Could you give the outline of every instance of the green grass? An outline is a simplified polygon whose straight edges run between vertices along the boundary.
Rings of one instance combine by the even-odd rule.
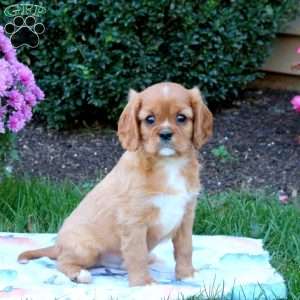
[[[70,213],[80,200],[83,194],[83,190],[76,186],[70,183],[66,183],[58,185],[53,184],[46,180],[42,181],[35,179],[28,180],[11,178],[6,178],[0,185],[0,231],[29,232],[43,232],[52,233],[57,231],[65,217]]]
[[[197,208],[196,219],[194,227],[195,234],[225,234],[239,236],[245,236],[263,239],[266,247],[272,255],[272,263],[284,276],[287,282],[289,291],[289,300],[300,299],[300,207],[298,202],[285,206],[279,204],[276,197],[261,191],[232,191],[224,193],[202,197]],[[8,178],[3,181],[0,185],[0,231],[33,232],[56,232],[64,219],[77,204],[90,187],[90,185],[83,185],[79,187],[70,183],[56,185],[48,181]]]

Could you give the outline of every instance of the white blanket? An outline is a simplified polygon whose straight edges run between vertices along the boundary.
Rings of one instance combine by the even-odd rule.
[[[199,270],[194,277],[180,282],[175,280],[172,242],[168,241],[158,246],[153,252],[159,260],[149,267],[151,274],[159,282],[148,286],[129,288],[126,271],[119,269],[100,268],[92,269],[93,279],[92,284],[77,284],[71,281],[56,269],[55,262],[47,258],[43,258],[32,261],[24,265],[18,264],[16,260],[19,253],[25,250],[52,245],[55,238],[55,234],[32,234],[0,233],[0,299],[63,300],[130,299],[134,300],[180,299],[195,295],[200,295],[205,298],[220,297],[224,299],[286,299],[288,294],[282,276],[273,269],[269,262],[270,258],[268,252],[263,249],[262,240],[225,236],[193,236],[193,263],[195,268]]]

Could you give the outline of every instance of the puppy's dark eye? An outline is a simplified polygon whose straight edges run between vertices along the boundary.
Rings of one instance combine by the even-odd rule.
[[[186,116],[182,114],[178,114],[176,117],[176,122],[179,123],[185,123],[186,119],[187,120]]]
[[[151,125],[155,123],[155,117],[152,115],[148,115],[150,116],[147,116],[145,120],[147,124]]]

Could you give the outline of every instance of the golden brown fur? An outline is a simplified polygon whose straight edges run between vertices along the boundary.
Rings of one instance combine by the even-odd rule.
[[[109,255],[120,257],[128,271],[130,286],[148,284],[153,281],[148,272],[149,253],[158,243],[167,238],[172,238],[176,263],[176,277],[179,279],[193,275],[192,256],[192,228],[197,195],[200,189],[199,174],[199,164],[197,160],[197,151],[212,134],[212,115],[202,101],[200,91],[196,88],[189,90],[176,83],[158,83],[139,93],[130,90],[128,103],[121,115],[118,125],[118,133],[122,146],[127,150],[109,174],[87,194],[78,206],[65,221],[59,232],[56,244],[52,247],[22,253],[19,257],[19,262],[26,262],[30,259],[46,256],[57,259],[59,269],[73,280],[80,282],[90,282],[91,278],[86,269],[99,264],[105,264],[105,258]],[[161,132],[166,129],[173,133],[169,141],[162,140]],[[172,211],[173,215],[168,216],[168,204],[164,201],[173,201],[177,208]],[[155,117],[154,125],[147,123],[146,118],[150,115]],[[181,124],[178,120],[180,113],[187,118]],[[168,217],[175,219],[174,224],[168,224]]]

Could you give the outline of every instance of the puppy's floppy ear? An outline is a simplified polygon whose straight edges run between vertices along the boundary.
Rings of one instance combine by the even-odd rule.
[[[198,88],[194,87],[193,89],[189,90],[191,97],[191,103],[193,111],[194,116],[193,131],[193,135],[192,140],[194,145],[196,149],[200,149],[202,145],[204,145],[211,136],[213,128],[213,118],[212,114],[204,103],[200,92]]]
[[[129,90],[128,102],[123,111],[119,119],[118,126],[118,136],[121,143],[124,148],[129,151],[135,151],[138,149],[140,141],[140,136],[137,115],[140,107],[141,101],[137,92],[133,90]]]

